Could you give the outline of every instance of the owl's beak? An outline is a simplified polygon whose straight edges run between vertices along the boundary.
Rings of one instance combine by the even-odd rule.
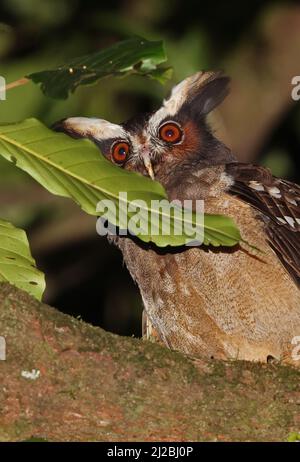
[[[142,155],[143,162],[148,173],[151,179],[153,180],[155,179],[152,165],[150,157],[148,152],[146,151],[144,151]]]

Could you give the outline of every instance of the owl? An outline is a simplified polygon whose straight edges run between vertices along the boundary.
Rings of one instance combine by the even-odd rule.
[[[137,172],[160,182],[164,187],[170,200],[204,200],[206,213],[222,214],[233,218],[243,237],[261,252],[255,252],[242,244],[231,247],[179,247],[162,249],[127,236],[114,237],[113,241],[120,249],[130,273],[140,290],[146,317],[146,330],[169,348],[194,356],[224,359],[237,359],[266,362],[273,359],[298,365],[293,354],[300,333],[300,187],[288,181],[274,177],[269,170],[260,166],[238,162],[231,150],[215,137],[207,122],[207,115],[220,104],[228,92],[229,78],[219,72],[199,72],[178,83],[159,109],[134,118],[120,125],[96,118],[71,117],[56,124],[56,129],[75,137],[89,138],[99,147],[102,155],[121,168]]]

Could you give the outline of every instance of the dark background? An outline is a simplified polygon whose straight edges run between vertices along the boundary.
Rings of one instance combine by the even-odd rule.
[[[138,77],[122,79],[104,79],[95,86],[79,88],[67,101],[53,100],[44,96],[36,85],[31,84],[10,90],[5,101],[0,101],[0,122],[11,122],[34,116],[49,125],[62,118],[76,115],[101,117],[118,123],[136,114],[156,107],[173,84],[201,69],[224,69],[232,78],[232,93],[212,118],[212,123],[218,135],[229,144],[241,160],[259,162],[269,166],[275,174],[300,182],[299,164],[300,122],[300,103],[293,102],[291,95],[291,80],[294,75],[300,75],[300,7],[297,1],[230,1],[124,0],[120,1],[54,0],[1,0],[0,5],[0,74],[10,82],[32,72],[57,66],[69,58],[92,52],[133,35],[140,35],[148,39],[164,39],[169,60],[168,64],[174,67],[173,81],[164,88],[159,83]],[[28,232],[33,254],[40,268],[46,273],[47,289],[44,300],[62,310],[117,333],[140,336],[142,304],[138,292],[122,262],[119,252],[96,234],[94,218],[86,215],[71,201],[51,196],[25,174],[0,158],[0,196],[1,218],[8,219]]]

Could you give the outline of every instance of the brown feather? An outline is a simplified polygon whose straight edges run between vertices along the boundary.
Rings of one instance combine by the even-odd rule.
[[[298,286],[300,286],[300,186],[291,182],[273,177],[270,171],[263,167],[250,164],[233,163],[226,166],[226,172],[234,179],[234,183],[230,188],[229,192],[239,197],[244,201],[249,203],[260,212],[265,223],[268,240],[269,244],[290,274],[295,280]]]

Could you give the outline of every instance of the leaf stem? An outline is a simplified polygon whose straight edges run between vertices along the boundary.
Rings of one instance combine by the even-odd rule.
[[[7,90],[29,83],[30,79],[23,77],[6,85],[6,90]]]

